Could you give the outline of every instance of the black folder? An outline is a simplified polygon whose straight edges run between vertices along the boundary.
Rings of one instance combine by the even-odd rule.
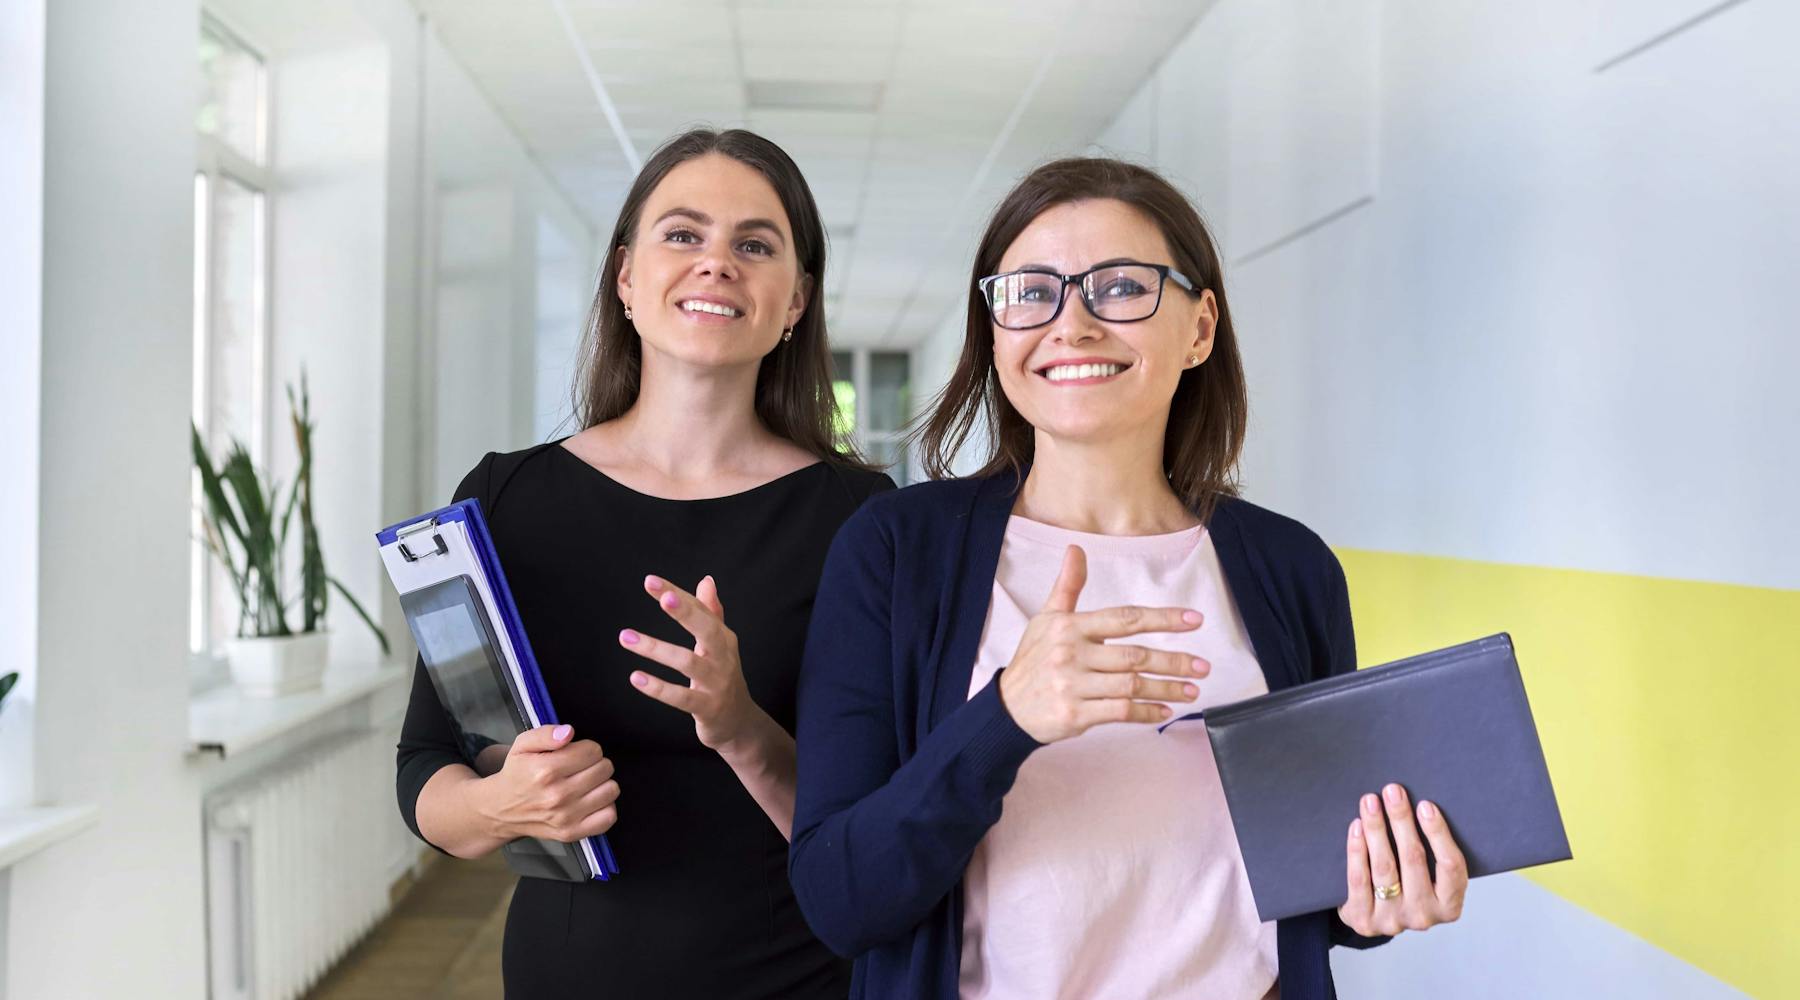
[[[1571,858],[1571,853],[1509,636],[1499,635],[1207,710],[1203,716],[1259,914],[1266,921],[1339,907],[1346,898],[1345,842],[1361,796],[1394,782],[1404,786],[1414,804],[1427,799],[1440,807],[1466,858],[1472,878]]]

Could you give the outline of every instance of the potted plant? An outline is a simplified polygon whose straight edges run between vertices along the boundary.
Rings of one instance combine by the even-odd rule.
[[[227,642],[227,656],[234,681],[249,695],[272,696],[318,687],[326,665],[325,619],[330,591],[335,589],[375,635],[385,656],[390,650],[386,636],[341,582],[327,574],[312,509],[312,423],[306,379],[303,373],[298,404],[291,385],[287,392],[299,461],[298,471],[284,498],[280,484],[259,474],[242,442],[232,440],[222,463],[214,467],[197,428],[192,428],[192,449],[202,488],[203,542],[232,578],[240,611],[236,638]],[[299,519],[298,630],[289,625],[289,613],[295,602],[286,574],[290,532],[296,513]]]

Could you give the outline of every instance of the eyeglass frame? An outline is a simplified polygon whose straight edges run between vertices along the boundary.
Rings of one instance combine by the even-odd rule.
[[[1204,290],[1185,275],[1168,265],[1128,260],[1115,260],[1097,265],[1077,274],[1062,274],[1048,269],[1027,267],[984,277],[975,282],[991,320],[999,328],[1010,330],[1029,330],[1052,324],[1059,316],[1067,302],[1067,291],[1070,284],[1075,283],[1079,297],[1091,315],[1102,322],[1115,323],[1130,323],[1141,322],[1153,317],[1159,309],[1163,291],[1169,279],[1173,278],[1178,286],[1196,297]],[[1150,268],[1159,274],[1156,303],[1145,316],[1127,320],[1107,319],[1098,315],[1083,285],[1086,278],[1100,271],[1128,266]],[[1006,326],[997,318],[989,289],[995,281],[1019,274],[1036,274],[1059,279],[1059,301],[1050,316],[1041,322],[1019,327]]]

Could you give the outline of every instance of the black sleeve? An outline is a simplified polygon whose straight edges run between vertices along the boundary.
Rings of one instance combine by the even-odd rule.
[[[417,800],[424,786],[441,768],[453,764],[465,764],[469,761],[421,660],[417,658],[411,694],[397,747],[397,769],[396,786],[399,809],[403,819],[415,836],[441,852],[441,848],[425,839],[420,832],[416,815]],[[452,502],[470,498],[478,498],[485,508],[491,506],[488,490],[495,455],[491,452],[459,483]]]

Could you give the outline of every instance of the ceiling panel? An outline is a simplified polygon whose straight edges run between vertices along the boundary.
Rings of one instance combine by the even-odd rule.
[[[643,157],[677,130],[698,124],[749,127],[781,144],[804,170],[833,238],[827,286],[834,337],[846,343],[902,345],[932,329],[961,300],[968,255],[993,203],[1021,173],[1050,156],[1081,151],[1213,0],[1121,0],[1103,7],[1066,0],[655,0],[563,0],[579,41],[572,41],[550,0],[416,0],[433,29],[600,234],[607,233],[632,177],[576,53],[584,50],[616,106],[632,143]],[[745,106],[750,84],[790,105],[868,100],[870,107],[849,111]],[[1016,109],[1019,113],[1002,147],[994,144]]]

